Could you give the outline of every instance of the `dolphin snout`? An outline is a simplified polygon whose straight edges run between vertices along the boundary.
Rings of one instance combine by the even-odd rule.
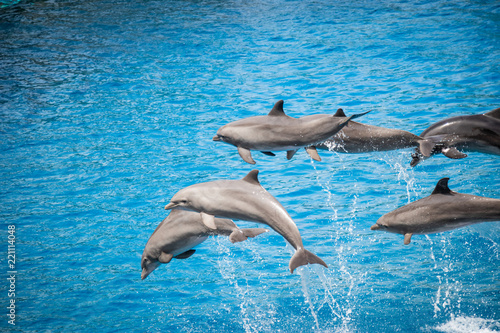
[[[377,230],[381,229],[381,226],[379,224],[376,224],[372,225],[370,229],[373,230]]]
[[[150,272],[149,273],[145,267],[142,271],[141,275],[141,279],[143,280],[148,276]]]
[[[213,141],[221,141],[221,139],[219,135],[215,135],[213,138]]]
[[[174,208],[177,207],[178,204],[174,203],[170,202],[172,203],[170,203],[165,206],[165,210],[169,210]]]

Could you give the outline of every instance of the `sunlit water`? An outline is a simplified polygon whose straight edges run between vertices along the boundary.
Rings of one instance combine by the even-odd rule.
[[[285,99],[285,111],[294,118],[315,113],[333,113],[341,106],[348,115],[373,110],[358,121],[418,133],[431,124],[450,116],[482,113],[500,107],[500,4],[496,1],[0,1],[0,171],[1,261],[2,329],[26,332],[486,332],[500,331],[500,223],[484,223],[440,234],[414,236],[410,245],[403,245],[403,236],[369,230],[382,214],[430,194],[439,178],[450,177],[450,187],[457,192],[500,198],[500,157],[475,153],[460,161],[436,156],[410,169],[410,150],[351,155],[320,151],[323,162],[312,161],[302,149],[288,162],[283,151],[275,157],[254,153],[255,167],[242,161],[234,147],[210,140],[219,127],[230,121],[267,113],[278,99]],[[306,248],[320,256],[330,267],[302,266],[290,275],[287,265],[294,250],[275,231],[232,245],[227,238],[208,238],[191,258],[163,265],[141,282],[140,256],[150,235],[168,213],[162,208],[179,189],[198,182],[239,178],[258,167],[261,184],[283,204],[298,226]],[[16,225],[16,326],[7,323],[7,225]],[[240,227],[255,227],[255,223],[236,221]]]

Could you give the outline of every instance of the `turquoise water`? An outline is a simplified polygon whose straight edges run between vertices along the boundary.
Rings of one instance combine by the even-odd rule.
[[[17,332],[500,332],[500,223],[484,223],[440,234],[414,236],[410,245],[404,247],[402,236],[369,230],[381,215],[430,194],[439,178],[450,177],[450,188],[458,192],[500,198],[500,157],[472,152],[465,160],[451,160],[439,154],[411,169],[411,149],[352,155],[321,151],[322,162],[312,161],[302,149],[288,162],[283,151],[275,157],[255,154],[256,167],[242,161],[234,147],[210,140],[221,125],[245,117],[266,114],[277,100],[284,99],[286,113],[295,117],[318,113],[333,113],[341,106],[348,115],[373,110],[358,121],[419,134],[432,123],[451,116],[483,113],[500,106],[500,4],[496,1],[139,1],[1,1],[0,19],[0,185],[2,308],[0,328]],[[283,204],[298,226],[306,247],[327,262],[329,269],[316,265],[298,268],[293,276],[287,269],[293,249],[274,231],[236,245],[221,237],[207,239],[191,258],[163,265],[142,282],[140,260],[144,246],[154,229],[169,213],[162,208],[179,189],[198,182],[239,178],[258,167],[261,184]],[[15,224],[15,297],[8,297],[7,226]],[[16,300],[15,327],[8,323],[9,300]],[[255,223],[236,221],[240,227],[256,227]]]

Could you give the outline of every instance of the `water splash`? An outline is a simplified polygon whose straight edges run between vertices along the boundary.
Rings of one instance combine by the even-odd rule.
[[[307,267],[298,267],[297,271],[301,278],[300,277],[302,288],[302,290],[305,298],[305,302],[308,306],[312,316],[313,316],[315,323],[316,329],[319,330],[320,328],[317,311],[315,311],[314,307],[314,303],[315,303],[311,296],[308,286],[310,280],[309,275],[309,271]]]
[[[342,244],[336,247],[337,270],[331,267],[327,274],[319,267],[310,267],[315,270],[316,276],[319,280],[323,289],[323,298],[318,306],[317,312],[327,304],[333,316],[333,321],[340,320],[340,325],[336,327],[336,331],[343,332],[351,331],[349,327],[352,321],[352,314],[355,307],[354,302],[356,298],[353,292],[360,281],[358,280],[365,278],[363,273],[361,277],[357,275],[358,271],[353,272],[349,264],[349,257],[353,255],[352,248],[344,238],[350,239],[354,237],[354,222],[357,218],[358,204],[358,199],[357,190],[351,198],[350,211],[346,222],[342,222],[338,221],[338,209],[335,202],[336,198],[332,184],[333,179],[337,179],[338,172],[342,172],[345,168],[344,155],[333,152],[340,161],[337,165],[342,166],[326,172],[318,170],[314,162],[311,159],[311,163],[315,172],[317,185],[318,184],[326,194],[326,206],[330,208],[334,212],[329,222],[339,224],[332,236],[332,241],[336,244]],[[341,298],[336,299],[332,291],[345,289],[347,286],[347,292]],[[342,228],[342,223],[347,224],[346,226]],[[339,286],[339,280],[344,284]]]
[[[276,320],[275,316],[277,311],[273,303],[268,301],[262,307],[261,300],[254,295],[262,295],[263,293],[258,287],[254,288],[249,285],[244,275],[240,272],[241,267],[247,266],[243,258],[233,256],[228,245],[228,240],[219,236],[217,239],[217,252],[221,255],[217,261],[221,276],[233,286],[236,297],[239,301],[240,320],[246,333],[250,333],[264,331],[269,331]],[[243,245],[246,249],[252,251],[252,258],[260,258],[259,251],[256,251],[255,247],[249,243]]]
[[[411,203],[412,199],[412,192],[415,197],[418,194],[415,187],[416,183],[415,173],[414,168],[409,167],[411,166],[407,162],[407,152],[403,151],[397,153],[393,152],[387,152],[381,155],[379,159],[391,167],[397,173],[397,177],[398,181],[403,180],[406,184],[407,199],[407,203]]]
[[[457,316],[451,315],[451,319],[445,323],[432,328],[427,328],[426,332],[427,331],[435,331],[447,333],[490,333],[499,332],[500,328],[500,324],[498,321],[490,319],[485,319],[474,317]]]

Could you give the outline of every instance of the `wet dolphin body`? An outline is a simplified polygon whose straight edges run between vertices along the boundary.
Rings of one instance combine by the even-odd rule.
[[[421,133],[421,137],[434,143],[433,154],[442,153],[446,156],[453,159],[458,159],[467,157],[467,155],[459,150],[485,153],[489,154],[500,155],[500,107],[494,110],[484,114],[454,117],[442,120],[432,125]],[[424,158],[421,153],[418,147],[412,157],[411,166],[415,166]]]
[[[249,237],[254,237],[269,230],[262,228],[239,229],[232,220],[216,218],[214,221],[216,229],[211,229],[205,226],[201,219],[200,214],[195,212],[174,209],[157,227],[149,239],[145,247],[142,255],[141,264],[142,271],[141,278],[144,279],[154,270],[159,266],[170,262],[172,258],[183,259],[189,258],[195,251],[193,247],[203,242],[211,235],[220,235],[229,236],[229,239],[232,243],[244,241]]]
[[[213,138],[214,141],[222,141],[236,146],[242,159],[248,163],[255,164],[251,154],[251,150],[256,150],[268,155],[274,156],[273,151],[287,151],[287,158],[291,159],[298,149],[305,148],[309,155],[315,160],[320,161],[315,145],[331,137],[346,125],[350,120],[361,116],[366,113],[345,117],[338,117],[331,115],[318,115],[295,118],[288,116],[284,113],[283,107],[284,101],[280,100],[274,106],[268,115],[251,117],[232,122],[221,127]]]
[[[292,274],[297,266],[316,263],[327,267],[323,260],[305,249],[298,228],[283,206],[268,192],[260,185],[258,178],[258,170],[253,170],[240,180],[220,180],[192,185],[181,190],[174,195],[165,209],[171,209],[175,208],[195,211],[201,213],[202,219],[209,228],[216,229],[217,227],[213,222],[214,216],[256,222],[266,224],[282,236],[295,248],[296,252],[290,260],[289,267]]]
[[[431,142],[409,132],[402,130],[385,128],[376,126],[368,125],[353,121],[350,121],[347,125],[340,130],[337,134],[320,144],[316,145],[316,149],[326,149],[342,153],[361,153],[377,151],[386,151],[406,148],[411,147],[419,147],[424,156],[429,156],[433,145]],[[338,109],[335,117],[347,117],[342,109]]]
[[[459,193],[451,191],[448,186],[448,182],[449,178],[442,178],[437,184],[431,195],[399,208],[382,216],[371,228],[371,230],[380,230],[404,235],[404,244],[409,244],[413,234],[425,234],[436,233],[455,229],[477,223],[484,222],[500,221],[500,199],[489,198]]]

